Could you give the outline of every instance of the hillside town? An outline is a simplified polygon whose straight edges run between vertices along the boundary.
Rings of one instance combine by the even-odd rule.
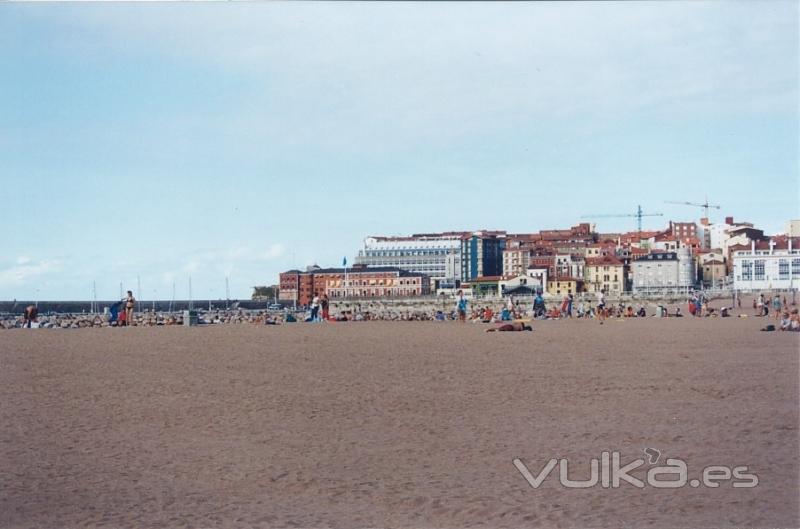
[[[403,237],[373,236],[366,237],[351,266],[326,268],[313,265],[304,270],[290,270],[279,274],[279,300],[307,306],[315,296],[325,295],[332,300],[367,298],[405,298],[462,293],[466,296],[522,296],[540,294],[559,297],[585,293],[615,297],[626,293],[655,296],[687,293],[697,289],[750,292],[764,290],[791,290],[800,286],[800,220],[788,221],[784,234],[768,235],[750,223],[726,217],[723,222],[713,223],[706,216],[698,222],[669,222],[663,230],[640,230],[622,233],[599,233],[592,223],[580,223],[567,229],[551,229],[530,233],[511,233],[488,230],[415,234]]]

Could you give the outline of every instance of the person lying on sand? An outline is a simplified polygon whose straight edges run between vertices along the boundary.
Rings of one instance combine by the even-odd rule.
[[[517,331],[533,331],[532,327],[525,324],[521,322],[514,322],[500,325],[500,326],[488,329],[484,332],[494,332]]]

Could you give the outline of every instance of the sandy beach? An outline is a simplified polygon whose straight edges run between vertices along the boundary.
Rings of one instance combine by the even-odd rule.
[[[767,321],[754,319],[638,319],[627,321],[551,321],[536,323],[534,333],[485,333],[486,325],[447,323],[329,323],[255,327],[251,325],[66,330],[11,330],[0,335],[0,527],[628,527],[797,527],[799,483],[798,412],[798,333],[758,332]],[[536,472],[551,458],[569,458],[571,478],[588,478],[590,460],[605,451],[619,451],[625,462],[642,457],[646,447],[686,462],[689,476],[696,479],[707,465],[747,466],[760,480],[755,488],[688,486],[671,489],[633,487],[569,489],[560,485],[556,471],[538,488],[531,487],[511,462],[518,457]],[[632,474],[643,477],[646,466]]]

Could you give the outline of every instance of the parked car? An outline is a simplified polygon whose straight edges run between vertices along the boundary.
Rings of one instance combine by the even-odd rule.
[[[281,310],[283,309],[282,305],[275,303],[268,305],[268,310]]]

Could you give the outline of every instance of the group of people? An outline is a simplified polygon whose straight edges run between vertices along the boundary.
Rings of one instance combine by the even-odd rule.
[[[110,314],[109,321],[113,326],[122,327],[135,325],[134,312],[136,301],[131,290],[127,290],[127,296],[118,302],[112,305],[109,309]]]
[[[330,315],[329,311],[330,301],[327,293],[323,293],[320,297],[319,293],[315,293],[310,306],[310,314],[306,321],[317,322],[322,321],[326,321],[330,319]]]
[[[787,331],[800,332],[800,315],[797,308],[796,308],[789,311],[784,312],[780,320],[780,331]]]
[[[782,309],[788,310],[788,304],[785,295],[784,295],[782,300],[780,294],[776,294],[769,299],[761,292],[753,301],[754,316],[765,317],[769,317],[771,307],[775,319],[781,319],[782,315]]]
[[[487,304],[470,309],[471,301],[459,290],[454,310],[380,310],[370,311],[354,310],[341,311],[333,318],[330,313],[330,300],[327,294],[315,295],[305,316],[296,316],[290,312],[280,314],[264,311],[221,311],[200,313],[198,322],[203,324],[246,323],[273,325],[298,321],[316,322],[323,321],[366,321],[377,320],[400,321],[443,321],[454,320],[477,323],[498,323],[501,327],[512,325],[508,330],[527,330],[516,325],[516,320],[529,319],[594,318],[602,322],[608,318],[684,317],[679,306],[671,313],[665,305],[657,305],[651,314],[642,304],[637,308],[622,303],[607,305],[604,292],[596,294],[596,304],[590,305],[583,301],[576,305],[572,294],[565,295],[560,303],[548,308],[541,292],[535,294],[532,305],[524,305],[510,296],[498,311]],[[40,321],[39,310],[35,305],[26,306],[20,319],[0,320],[0,328],[18,327],[75,328],[81,327],[183,325],[182,314],[135,313],[136,300],[131,291],[127,291],[127,296],[110,307],[108,317],[97,315],[68,315],[48,316]],[[753,307],[756,316],[767,317],[772,313],[779,322],[781,330],[800,331],[800,319],[797,308],[790,311],[786,297],[778,294],[769,297],[762,293],[753,299]],[[711,308],[702,293],[695,293],[688,299],[688,313],[695,317],[730,317],[733,307]]]

